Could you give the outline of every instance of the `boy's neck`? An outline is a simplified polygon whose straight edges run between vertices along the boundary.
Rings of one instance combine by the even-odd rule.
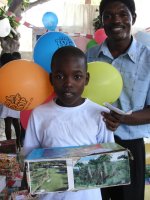
[[[82,98],[76,102],[70,103],[64,103],[58,98],[56,98],[55,103],[60,106],[65,107],[75,107],[80,105],[84,103],[85,102],[85,98]]]

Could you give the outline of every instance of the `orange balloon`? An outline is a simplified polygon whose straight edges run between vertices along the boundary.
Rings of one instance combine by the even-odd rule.
[[[21,111],[22,110],[28,110],[32,109],[41,104],[53,93],[53,88],[49,80],[49,75],[43,68],[31,61],[25,60],[20,60],[15,60],[8,63],[3,66],[0,70],[0,102],[12,109]]]

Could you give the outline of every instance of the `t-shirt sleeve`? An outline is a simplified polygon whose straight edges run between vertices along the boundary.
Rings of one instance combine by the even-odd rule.
[[[113,143],[114,141],[114,135],[112,131],[108,130],[104,121],[103,120],[102,116],[100,115],[99,127],[99,131],[97,135],[97,142],[100,143]]]
[[[25,157],[30,153],[33,149],[41,147],[40,146],[40,145],[37,135],[36,124],[33,112],[32,113],[29,119],[28,125],[26,131],[24,143],[23,148],[23,153]]]

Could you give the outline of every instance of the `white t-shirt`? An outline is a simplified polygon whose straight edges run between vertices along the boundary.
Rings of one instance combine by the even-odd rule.
[[[37,108],[33,110],[27,127],[23,150],[25,155],[27,155],[35,148],[61,147],[72,146],[90,145],[93,144],[109,142],[114,142],[114,137],[112,132],[107,129],[102,117],[101,112],[104,111],[109,112],[108,109],[93,102],[88,99],[86,99],[84,103],[78,106],[74,107],[63,107],[56,104],[54,100],[46,104],[41,105]],[[93,199],[96,200],[100,200],[101,196],[100,189],[93,189],[91,190],[85,190],[74,192],[50,193],[45,195],[41,195],[41,200],[82,200],[84,199],[89,200]]]
[[[0,104],[1,109],[0,110],[0,118],[3,118],[4,119],[8,117],[16,118],[20,118],[20,111],[17,111],[9,108],[2,104]]]

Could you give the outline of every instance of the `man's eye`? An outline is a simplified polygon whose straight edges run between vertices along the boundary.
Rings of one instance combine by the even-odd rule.
[[[112,16],[109,14],[104,14],[103,17],[104,20],[109,19],[111,19]]]
[[[130,15],[128,13],[124,12],[120,13],[120,16],[123,17],[128,17]]]

